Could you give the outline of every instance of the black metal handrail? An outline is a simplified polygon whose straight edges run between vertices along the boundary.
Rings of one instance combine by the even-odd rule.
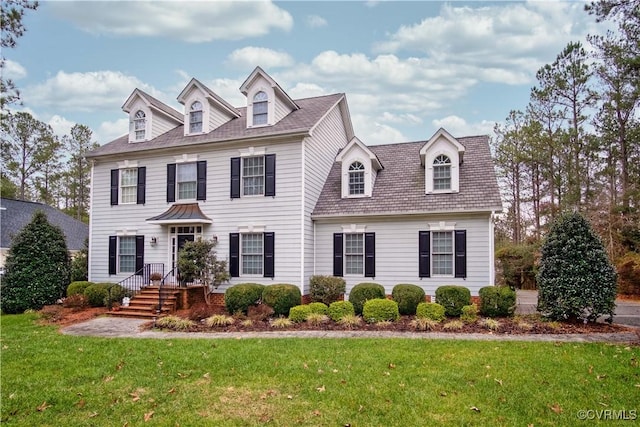
[[[178,277],[179,271],[177,266],[176,266],[163,276],[162,280],[160,282],[158,292],[158,304],[156,312],[159,315],[162,311],[163,306],[165,299],[165,289],[167,284],[167,280],[170,276],[174,277]]]
[[[165,265],[162,263],[151,263],[147,264],[144,264],[143,268],[137,271],[132,275],[117,283],[121,286],[132,296],[139,293],[142,288],[151,284],[151,274],[157,273],[162,277],[164,277]]]

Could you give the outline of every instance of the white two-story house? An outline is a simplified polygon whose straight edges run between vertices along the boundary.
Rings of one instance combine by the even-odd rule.
[[[136,88],[122,108],[130,117],[130,133],[98,148],[88,155],[93,165],[90,234],[90,281],[115,283],[134,275],[144,275],[148,265],[161,266],[165,275],[172,270],[183,242],[200,238],[217,240],[217,257],[227,259],[231,280],[217,291],[223,293],[228,286],[244,282],[296,284],[307,295],[310,275],[343,275],[349,287],[366,280],[381,283],[389,294],[396,283],[413,283],[424,287],[429,296],[442,284],[462,284],[476,294],[479,288],[493,283],[493,213],[502,209],[486,136],[455,138],[442,129],[426,141],[368,147],[355,136],[345,95],[339,94],[293,100],[267,73],[257,67],[239,89],[246,97],[246,106],[234,107],[194,78],[177,97],[185,111],[179,112]]]

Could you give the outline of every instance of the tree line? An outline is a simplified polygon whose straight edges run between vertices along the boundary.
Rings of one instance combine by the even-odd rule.
[[[636,271],[629,284],[640,293],[640,120],[640,0],[603,0],[586,5],[585,10],[599,22],[615,27],[604,35],[588,35],[585,43],[573,40],[559,53],[554,61],[538,70],[528,105],[522,110],[512,110],[503,124],[496,124],[492,148],[507,209],[498,224],[498,257],[516,285],[531,286],[535,273],[535,254],[551,223],[560,213],[568,211],[578,212],[588,217],[605,244],[610,258],[618,264],[620,276],[622,264],[631,259]]]

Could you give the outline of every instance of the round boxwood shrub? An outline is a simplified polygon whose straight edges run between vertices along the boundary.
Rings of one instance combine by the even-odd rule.
[[[355,315],[354,307],[352,303],[348,301],[337,301],[332,303],[331,303],[328,310],[328,314],[331,319],[336,322],[346,315]]]
[[[364,303],[368,300],[375,299],[386,299],[385,290],[382,285],[375,283],[369,283],[366,282],[355,285],[352,289],[349,295],[349,300],[353,305],[356,314],[361,315],[363,312]]]
[[[262,298],[263,303],[273,308],[275,316],[288,316],[290,308],[300,304],[301,300],[301,294],[300,290],[297,286],[290,284],[275,284],[266,286],[263,291]]]
[[[84,293],[88,303],[92,307],[100,307],[105,306],[105,299],[107,299],[109,295],[108,288],[114,284],[109,283],[96,283],[85,288]]]
[[[297,323],[304,322],[307,318],[307,317],[311,312],[311,307],[308,305],[296,305],[298,306],[291,307],[289,313],[289,319],[293,322]]]
[[[321,302],[313,302],[309,304],[308,305],[311,311],[311,313],[317,313],[325,315],[329,315],[328,314],[329,309],[327,305]]]
[[[478,308],[475,304],[471,304],[463,307],[461,313],[460,319],[465,323],[472,323],[476,321],[477,320],[478,312]]]
[[[368,323],[375,323],[383,321],[395,321],[400,317],[397,301],[386,299],[373,299],[365,301],[363,308],[363,319]]]
[[[79,294],[82,295],[84,294],[84,290],[89,286],[94,284],[93,282],[85,281],[75,281],[70,284],[67,288],[67,297],[68,297]]]
[[[111,307],[113,303],[121,303],[123,298],[126,296],[129,296],[129,292],[124,288],[121,285],[108,283],[103,283],[107,290],[107,295],[104,299],[103,304],[107,307]]]
[[[479,309],[481,314],[488,317],[503,317],[512,316],[516,307],[516,292],[512,289],[508,287],[502,287],[488,286],[480,289],[479,291],[480,305]]]
[[[421,318],[425,318],[439,322],[443,321],[446,317],[445,313],[445,309],[441,304],[428,302],[423,302],[418,304],[416,311],[416,317]]]
[[[228,288],[225,292],[225,302],[226,310],[231,314],[241,312],[247,314],[249,307],[257,303],[262,297],[265,286],[261,284],[253,283],[243,283]]]
[[[447,285],[438,287],[435,294],[436,298],[436,302],[443,306],[445,309],[445,314],[448,316],[453,316],[457,317],[461,315],[463,307],[471,304],[471,295],[469,289],[463,286]]]
[[[344,279],[340,277],[318,275],[314,275],[310,279],[309,295],[312,302],[321,302],[328,305],[335,301],[341,300],[346,290],[346,283]]]
[[[400,315],[412,315],[416,314],[417,305],[425,300],[425,292],[421,287],[411,284],[397,284],[392,291],[392,299],[397,302]]]

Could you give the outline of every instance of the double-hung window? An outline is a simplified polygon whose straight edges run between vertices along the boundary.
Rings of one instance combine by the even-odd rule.
[[[146,117],[145,113],[141,110],[140,110],[135,113],[134,122],[135,140],[145,140],[146,121]]]
[[[440,155],[435,158],[433,166],[433,190],[451,190],[451,160],[446,155]]]
[[[242,275],[263,275],[263,233],[249,233],[247,234],[241,234],[241,253]]]
[[[136,236],[121,236],[118,240],[118,259],[119,271],[122,273],[134,273],[136,270]]]
[[[120,192],[121,198],[120,203],[124,204],[135,203],[137,202],[138,168],[129,168],[127,169],[120,169]]]
[[[347,275],[360,275],[364,274],[364,234],[360,233],[355,233],[351,234],[345,234],[345,269]]]
[[[177,187],[177,200],[183,200],[196,199],[197,189],[197,172],[196,163],[185,163],[183,164],[178,164],[177,167],[176,183]]]
[[[432,271],[433,275],[453,275],[454,253],[453,236],[453,232],[447,231],[434,231],[432,234]]]
[[[197,133],[202,132],[203,128],[203,113],[202,102],[196,101],[191,104],[189,116],[189,133]]]
[[[268,96],[265,92],[261,91],[256,93],[253,99],[253,125],[264,125],[268,123]]]
[[[363,164],[357,161],[351,164],[349,168],[349,195],[363,195],[365,192],[365,168]]]
[[[243,195],[260,195],[264,194],[264,156],[259,156],[257,157],[246,157],[242,159],[243,161],[242,177],[243,181]]]

